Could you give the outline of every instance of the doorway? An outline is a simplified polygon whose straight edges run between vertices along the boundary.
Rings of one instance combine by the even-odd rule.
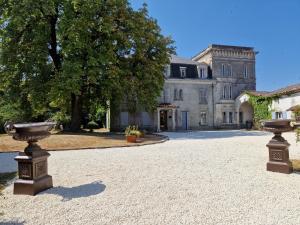
[[[188,112],[187,111],[183,111],[181,112],[182,116],[182,129],[184,130],[188,130]]]
[[[160,130],[163,131],[167,131],[168,129],[168,111],[166,110],[161,110],[160,113]]]

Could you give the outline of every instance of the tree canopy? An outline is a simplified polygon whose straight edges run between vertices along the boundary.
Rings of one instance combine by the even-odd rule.
[[[0,120],[40,120],[50,118],[58,114],[67,116],[71,118],[70,126],[72,130],[79,130],[83,114],[98,110],[94,108],[106,106],[108,101],[117,103],[122,101],[126,101],[130,110],[135,111],[137,106],[152,109],[163,88],[163,72],[165,65],[169,63],[169,56],[174,50],[171,38],[163,36],[156,20],[149,16],[146,5],[137,11],[132,8],[127,0],[95,0],[91,1],[79,0],[50,0],[46,1],[38,0],[0,0],[0,107]],[[8,110],[8,115],[1,114],[3,110]]]

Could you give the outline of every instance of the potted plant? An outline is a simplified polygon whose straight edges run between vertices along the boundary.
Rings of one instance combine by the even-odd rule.
[[[141,133],[138,129],[138,127],[136,126],[128,126],[125,130],[125,134],[127,142],[134,143],[135,143],[138,137],[140,137]]]

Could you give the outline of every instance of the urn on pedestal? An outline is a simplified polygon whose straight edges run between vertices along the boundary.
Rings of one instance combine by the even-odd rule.
[[[48,173],[48,165],[47,160],[50,155],[47,151],[43,150],[37,143],[39,139],[40,140],[50,136],[50,130],[55,126],[55,122],[42,122],[38,123],[29,123],[19,124],[5,123],[5,129],[8,134],[12,136],[14,140],[22,141],[26,141],[29,145],[25,148],[24,152],[20,152],[18,156],[15,157],[15,159],[18,163],[18,169],[19,179],[15,181],[14,186],[14,194],[34,195],[49,188],[53,187],[52,177]]]
[[[274,120],[264,121],[262,124],[264,130],[267,131],[275,133],[273,137],[266,146],[269,148],[269,161],[267,164],[267,171],[269,171],[289,174],[293,171],[292,164],[290,160],[289,159],[289,148],[290,144],[280,135],[284,132],[287,132],[293,130],[293,127],[290,126],[291,120],[283,119],[276,119],[278,120]]]

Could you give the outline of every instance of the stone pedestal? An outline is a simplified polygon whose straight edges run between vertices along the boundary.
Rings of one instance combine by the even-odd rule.
[[[40,192],[53,187],[52,177],[48,175],[48,165],[47,160],[50,155],[49,153],[40,149],[38,145],[35,144],[35,149],[28,155],[24,153],[20,153],[15,159],[18,163],[18,168],[19,178],[14,184],[14,194],[34,195]]]
[[[288,174],[293,172],[292,164],[289,159],[289,149],[288,149],[290,145],[281,135],[281,133],[275,133],[275,135],[266,146],[269,148],[269,161],[267,164],[267,171],[277,172],[281,173],[285,173]]]

